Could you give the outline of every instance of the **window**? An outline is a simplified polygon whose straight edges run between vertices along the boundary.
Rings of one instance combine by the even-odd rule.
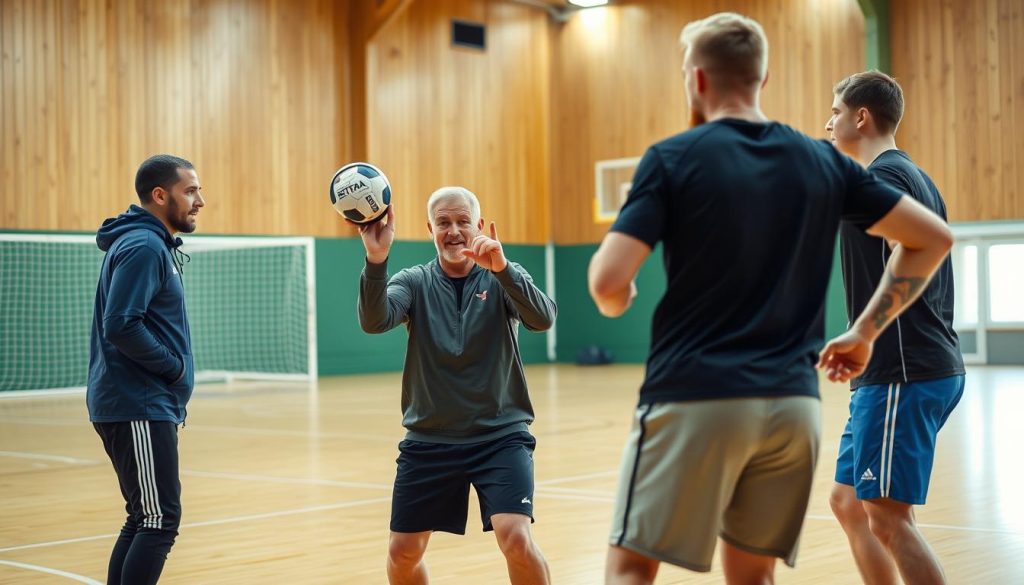
[[[988,248],[989,301],[990,318],[993,323],[1024,322],[1024,243],[994,244]]]
[[[1024,331],[1024,222],[985,222],[973,224],[951,225],[956,241],[950,257],[953,263],[955,293],[954,326],[961,339],[965,363],[988,364],[993,356],[997,363],[1020,363],[1024,356],[1020,347],[1019,332]]]
[[[955,300],[954,320],[957,326],[973,326],[978,324],[978,268],[977,259],[978,247],[974,245],[956,246],[952,252],[953,260]]]

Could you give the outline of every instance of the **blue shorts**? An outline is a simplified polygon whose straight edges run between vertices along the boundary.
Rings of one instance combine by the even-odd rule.
[[[925,504],[934,457],[937,434],[963,395],[965,378],[963,374],[944,378],[915,382],[865,386],[853,391],[850,404],[850,415],[840,442],[835,482],[855,487],[857,498],[863,500],[884,497],[913,505]]]

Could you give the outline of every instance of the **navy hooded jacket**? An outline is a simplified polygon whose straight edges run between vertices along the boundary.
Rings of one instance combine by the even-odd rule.
[[[177,424],[183,423],[194,380],[189,330],[181,275],[172,253],[182,241],[173,237],[156,217],[140,207],[133,205],[126,212],[104,221],[97,234],[97,246],[106,253],[102,264],[95,300],[87,391],[87,403],[91,422],[116,422],[136,420],[165,421]]]

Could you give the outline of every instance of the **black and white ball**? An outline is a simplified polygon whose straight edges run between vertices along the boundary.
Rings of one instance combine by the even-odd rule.
[[[379,168],[364,162],[356,162],[345,165],[334,174],[330,187],[330,196],[332,205],[339,214],[356,223],[363,224],[371,223],[384,217],[391,200],[391,189],[389,181]]]

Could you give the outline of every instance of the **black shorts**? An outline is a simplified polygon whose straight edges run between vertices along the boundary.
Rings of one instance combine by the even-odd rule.
[[[483,531],[492,531],[491,516],[501,513],[518,513],[533,518],[533,502],[534,476],[533,453],[537,441],[529,432],[516,432],[490,441],[467,444],[441,444],[404,440],[400,442],[392,504],[391,531],[405,533],[436,531],[465,534],[468,512],[469,488],[472,483],[479,498]]]

